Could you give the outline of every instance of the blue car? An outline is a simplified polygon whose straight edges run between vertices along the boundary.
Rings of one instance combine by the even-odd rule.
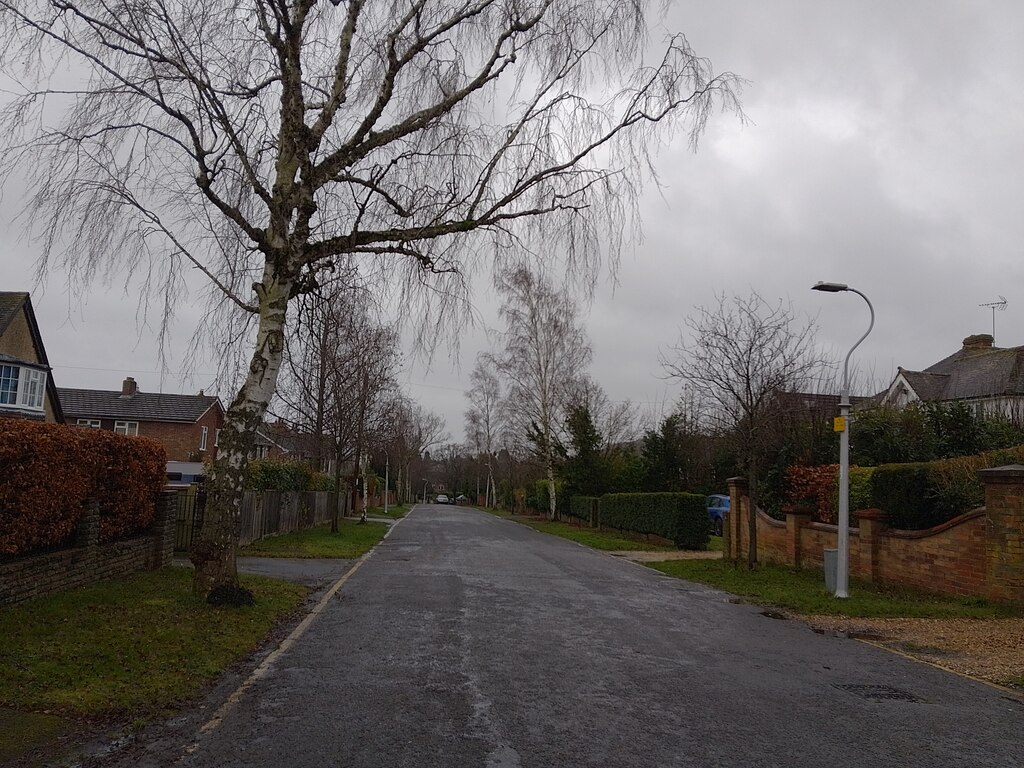
[[[707,498],[707,510],[712,529],[713,534],[717,536],[721,536],[724,528],[724,514],[730,509],[730,497],[727,495],[709,495]]]

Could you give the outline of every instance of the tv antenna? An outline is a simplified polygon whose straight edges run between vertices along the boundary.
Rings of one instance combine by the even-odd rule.
[[[1008,303],[1004,296],[999,295],[999,301],[980,304],[979,306],[990,308],[992,312],[992,328],[993,346],[995,342],[995,334],[996,322],[995,315],[996,311],[1005,311]]]

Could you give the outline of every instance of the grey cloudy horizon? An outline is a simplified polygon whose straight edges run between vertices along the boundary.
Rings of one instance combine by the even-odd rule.
[[[1008,2],[757,2],[676,3],[652,35],[652,51],[669,31],[683,31],[698,54],[748,80],[742,98],[747,124],[726,113],[713,117],[695,155],[681,136],[655,157],[661,187],[649,186],[641,200],[644,237],[623,255],[613,282],[605,270],[584,319],[595,352],[590,372],[614,400],[635,400],[657,411],[670,406],[678,389],[661,378],[658,356],[677,340],[683,317],[718,294],[758,294],[791,303],[795,312],[817,317],[820,344],[843,354],[867,326],[867,309],[856,295],[814,293],[808,289],[819,280],[847,282],[871,297],[878,316],[875,329],[856,355],[858,364],[885,385],[898,366],[921,369],[956,350],[964,336],[991,331],[992,314],[977,305],[1007,297],[1008,308],[997,315],[997,345],[1024,345],[1021,244],[1024,222],[1017,209],[1024,196],[1017,161],[1024,146],[1024,50],[1018,43],[1024,27],[1024,5]],[[216,350],[210,350],[190,378],[178,376],[201,309],[200,298],[178,310],[167,373],[161,376],[153,326],[140,325],[137,298],[115,278],[110,289],[94,285],[82,301],[65,293],[63,275],[53,273],[32,298],[58,386],[117,389],[124,375],[133,375],[145,391],[192,392],[213,387]],[[484,278],[475,281],[473,300],[479,324],[463,333],[458,350],[436,349],[428,369],[421,358],[410,357],[400,376],[415,399],[445,416],[452,439],[462,441],[464,396],[474,358],[487,345],[483,326],[496,324],[496,297]],[[20,239],[14,183],[0,202],[1,290],[30,290],[36,252]]]

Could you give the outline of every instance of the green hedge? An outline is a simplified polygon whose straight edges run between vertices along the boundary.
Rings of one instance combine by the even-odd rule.
[[[570,498],[567,514],[586,523],[590,523],[590,518],[591,506],[594,501],[599,499],[599,497],[589,496],[575,495]]]
[[[1024,445],[1011,448],[994,450],[973,456],[960,457],[929,462],[883,465],[875,468],[871,478],[872,505],[888,513],[889,525],[896,529],[917,530],[930,528],[981,506],[984,502],[984,488],[977,472],[982,469],[1024,462]]]
[[[605,495],[600,498],[600,522],[602,526],[638,533],[657,535],[673,541],[681,549],[706,550],[711,539],[706,497],[702,495],[686,493],[622,493]]]
[[[928,463],[890,464],[876,467],[871,479],[873,504],[888,514],[889,525],[896,529],[916,530],[929,528],[941,521],[936,514],[932,502],[933,492]]]
[[[249,462],[246,468],[245,479],[246,490],[263,491],[267,490],[284,491],[335,491],[333,478],[322,473],[314,472],[308,464],[296,461],[277,461],[270,459],[257,459]]]

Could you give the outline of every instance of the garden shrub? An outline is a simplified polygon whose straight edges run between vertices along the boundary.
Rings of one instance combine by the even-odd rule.
[[[682,549],[706,550],[710,540],[710,528],[708,518],[706,497],[697,493],[642,493],[606,494],[600,498],[600,525],[625,531],[657,535],[672,541]]]
[[[319,490],[334,491],[333,478],[322,473],[316,472],[305,462],[285,460],[263,459],[254,459],[247,464],[244,483],[247,490],[260,491],[315,491]],[[371,482],[375,479],[371,476]]]
[[[590,520],[591,504],[599,497],[578,495],[570,497],[568,509],[568,515],[589,524]]]
[[[109,432],[17,419],[2,419],[0,423],[0,517],[0,556],[16,556],[62,544],[72,535],[81,516],[84,502],[91,499],[99,503],[101,542],[130,535],[151,525],[155,514],[155,497],[165,481],[166,457],[162,446],[146,438],[120,436]]]
[[[873,505],[887,512],[890,527],[898,529],[917,530],[929,528],[941,521],[935,511],[933,500],[934,495],[929,464],[924,462],[883,465],[876,467],[871,479]]]
[[[811,518],[817,521],[835,524],[837,517],[837,494],[839,465],[831,464],[816,467],[792,466],[786,470],[786,502],[790,505],[811,507],[814,511]]]
[[[854,466],[849,469],[849,508],[851,512],[875,507],[872,492],[872,478],[875,467],[858,467]],[[838,474],[837,472],[835,493],[837,509],[838,509]]]

